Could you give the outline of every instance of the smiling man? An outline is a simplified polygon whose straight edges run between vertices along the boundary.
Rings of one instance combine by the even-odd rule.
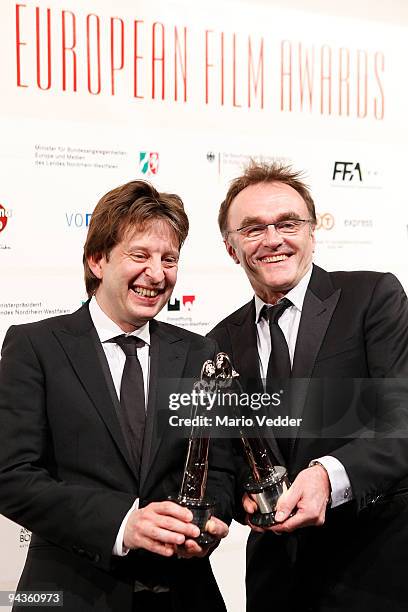
[[[300,174],[288,167],[277,164],[251,164],[241,176],[233,181],[219,211],[219,225],[229,256],[244,269],[255,294],[252,300],[216,326],[209,335],[230,355],[246,392],[285,389],[282,405],[297,424],[295,429],[269,431],[269,444],[278,464],[286,465],[293,485],[277,502],[276,525],[264,530],[255,527],[249,536],[247,551],[247,612],[257,612],[267,605],[293,612],[315,611],[382,612],[386,609],[403,612],[408,600],[408,585],[400,561],[408,546],[408,445],[407,441],[408,313],[407,298],[398,280],[391,274],[372,272],[327,272],[312,264],[315,239],[316,214],[312,197]],[[248,522],[257,505],[244,494],[243,503]]]
[[[193,539],[199,534],[190,511],[166,499],[180,488],[188,441],[174,438],[167,427],[158,425],[158,410],[168,408],[169,389],[176,392],[182,379],[197,379],[204,361],[214,357],[215,342],[153,319],[166,304],[176,283],[179,253],[188,231],[188,220],[179,196],[160,192],[144,181],[132,181],[107,193],[97,204],[92,217],[84,249],[85,283],[90,300],[73,314],[10,328],[5,338],[0,365],[0,420],[2,424],[0,451],[0,512],[33,532],[27,559],[18,587],[20,591],[62,592],[64,610],[192,612],[209,610],[226,611],[208,561],[208,550],[202,550]],[[206,528],[219,538],[227,536],[227,521],[232,513],[232,481],[222,446],[214,444],[210,453],[208,495],[217,501],[218,517],[212,517]]]

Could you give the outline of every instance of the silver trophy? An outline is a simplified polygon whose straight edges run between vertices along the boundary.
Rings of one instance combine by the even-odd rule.
[[[189,439],[188,449],[181,486],[178,495],[169,499],[187,508],[193,513],[193,523],[199,527],[201,533],[194,539],[202,547],[212,546],[219,539],[205,531],[205,526],[215,509],[215,503],[205,498],[208,470],[209,435],[201,433],[202,427],[198,425],[192,427]],[[194,384],[193,390],[199,393],[210,393],[216,388],[215,375],[216,367],[212,360],[206,360],[202,366],[200,380]],[[199,417],[203,407],[197,404],[191,417]]]
[[[256,502],[258,509],[250,518],[250,522],[256,527],[268,527],[276,523],[275,518],[276,505],[279,498],[290,486],[286,468],[275,464],[276,460],[267,444],[261,435],[254,428],[254,434],[250,437],[246,436],[240,427],[240,435],[245,455],[251,471],[251,476],[244,484],[245,491]],[[234,385],[239,393],[243,393],[239,380],[239,375],[234,369],[227,353],[218,353],[215,362],[216,370],[215,375],[219,388],[231,389]]]

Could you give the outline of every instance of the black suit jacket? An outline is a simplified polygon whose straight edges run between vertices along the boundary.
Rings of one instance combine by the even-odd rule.
[[[170,325],[151,321],[150,384],[144,449],[139,482],[129,456],[116,413],[118,402],[107,362],[86,305],[73,314],[10,328],[5,338],[0,366],[0,417],[2,425],[0,451],[0,512],[32,531],[33,536],[19,588],[63,590],[67,610],[131,610],[134,582],[169,585],[172,591],[175,610],[191,610],[191,597],[198,603],[193,609],[204,610],[210,605],[221,611],[225,609],[207,559],[189,560],[165,559],[142,550],[132,551],[124,558],[112,557],[112,550],[121,522],[139,493],[140,507],[178,492],[187,449],[187,441],[158,426],[157,414],[159,408],[167,409],[169,391],[178,392],[182,379],[198,377],[203,360],[213,357],[215,342]],[[218,501],[217,515],[228,522],[231,513],[230,491],[233,477],[226,467],[227,462],[222,445],[212,445],[207,493]]]
[[[274,575],[275,600],[294,609],[345,610],[364,610],[376,605],[389,605],[374,595],[374,583],[380,581],[380,566],[372,575],[374,537],[385,538],[374,545],[374,551],[385,545],[393,549],[391,534],[396,534],[396,528],[390,525],[385,532],[380,513],[390,509],[389,497],[396,491],[404,495],[408,472],[408,398],[407,389],[408,367],[408,309],[406,295],[394,275],[371,272],[327,272],[314,265],[304,301],[294,357],[291,408],[292,416],[303,419],[291,442],[288,466],[291,479],[313,459],[330,454],[342,462],[351,481],[354,500],[328,512],[324,529],[302,529],[293,538],[277,537],[272,534],[251,534],[248,549],[247,577],[249,610],[257,610],[266,597],[272,596],[271,576]],[[253,300],[215,326],[210,335],[232,358],[246,391],[262,391],[258,361],[254,304]],[[268,441],[279,462],[284,461],[274,438]],[[303,589],[304,597],[294,604],[296,598]],[[310,572],[317,565],[320,571],[316,574]],[[370,577],[364,582],[365,570]],[[408,538],[408,527],[402,531]],[[394,578],[399,572],[393,568]],[[359,597],[353,596],[360,589]],[[280,593],[278,583],[283,587]]]

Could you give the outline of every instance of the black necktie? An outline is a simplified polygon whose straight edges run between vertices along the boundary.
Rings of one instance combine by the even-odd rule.
[[[270,307],[264,307],[263,312],[269,322],[271,345],[271,351],[268,364],[267,377],[267,387],[278,392],[280,383],[284,383],[291,376],[291,367],[288,347],[283,333],[278,324],[279,319],[285,310],[293,304],[289,300],[285,298],[275,305]]]
[[[281,402],[279,412],[282,417],[288,416],[290,400],[288,380],[291,375],[291,367],[288,346],[284,335],[278,324],[278,320],[286,309],[292,305],[292,302],[285,297],[280,302],[273,306],[269,307],[264,306],[263,314],[267,319],[269,323],[271,343],[271,351],[268,364],[266,383],[266,389],[270,394],[278,392],[281,393]],[[290,455],[290,438],[277,436],[277,441],[281,451],[287,463]],[[276,430],[285,436],[285,426]]]
[[[138,472],[140,471],[144,432],[146,419],[144,385],[142,369],[137,354],[137,349],[145,345],[145,342],[136,336],[130,336],[122,335],[114,338],[110,341],[119,345],[126,355],[126,359],[121,381],[120,394],[120,402],[122,410],[121,419],[121,424],[124,435],[135,466]]]

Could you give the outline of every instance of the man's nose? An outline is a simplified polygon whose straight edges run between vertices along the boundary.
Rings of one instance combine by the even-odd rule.
[[[278,232],[273,224],[269,224],[266,228],[263,237],[262,242],[267,245],[275,247],[283,243],[283,238]]]
[[[159,260],[151,260],[146,268],[146,273],[149,277],[153,283],[159,283],[163,280],[165,276],[161,259]]]

